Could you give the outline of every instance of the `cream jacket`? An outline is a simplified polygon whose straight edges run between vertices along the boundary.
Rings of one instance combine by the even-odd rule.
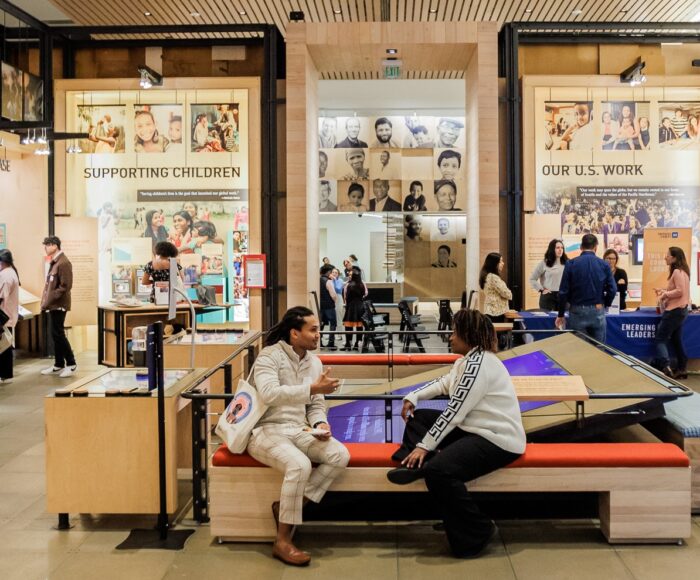
[[[484,303],[484,314],[494,316],[498,316],[502,315],[509,310],[509,302],[512,298],[512,294],[503,280],[500,276],[491,273],[487,275],[483,289],[485,298]]]
[[[253,374],[249,382],[257,389],[263,403],[269,407],[255,427],[273,424],[302,427],[308,424],[312,426],[318,422],[327,422],[325,401],[323,395],[310,395],[310,386],[322,374],[323,366],[317,355],[307,352],[301,360],[287,342],[281,341],[276,344],[263,349],[255,360]]]

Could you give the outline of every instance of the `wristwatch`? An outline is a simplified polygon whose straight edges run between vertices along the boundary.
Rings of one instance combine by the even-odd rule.
[[[327,421],[316,421],[318,422],[314,423],[312,427],[314,428],[314,429],[318,427],[318,425],[325,424],[327,424]]]

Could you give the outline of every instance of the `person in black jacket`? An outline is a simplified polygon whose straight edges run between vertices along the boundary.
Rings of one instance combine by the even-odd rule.
[[[628,283],[628,276],[625,270],[617,267],[619,260],[619,256],[616,250],[611,248],[605,251],[603,258],[610,267],[617,287],[617,291],[620,295],[620,309],[626,309],[626,298]]]
[[[320,268],[321,279],[320,280],[320,303],[321,325],[321,332],[323,332],[326,324],[329,324],[331,332],[336,331],[337,327],[336,306],[337,296],[334,285],[334,273],[335,267],[330,264],[326,264]],[[327,344],[327,350],[337,350],[335,346],[335,335],[331,334]]]

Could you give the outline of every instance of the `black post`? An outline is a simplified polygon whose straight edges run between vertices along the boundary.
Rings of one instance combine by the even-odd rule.
[[[66,530],[70,529],[69,517],[69,513],[58,513],[58,521],[57,530]]]
[[[192,461],[193,483],[193,512],[194,518],[200,525],[209,522],[208,510],[207,465],[207,400],[194,398],[191,402],[192,422]]]
[[[149,391],[157,388],[158,432],[159,491],[160,508],[157,525],[162,540],[167,538],[169,523],[168,525],[166,478],[165,418],[164,403],[164,379],[163,356],[163,323],[159,321],[148,326],[147,360]]]

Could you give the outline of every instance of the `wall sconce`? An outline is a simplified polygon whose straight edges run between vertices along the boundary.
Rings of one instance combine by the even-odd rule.
[[[140,79],[139,84],[142,89],[149,89],[154,86],[162,86],[163,82],[163,76],[155,71],[149,67],[145,65],[141,65],[137,67],[137,69],[140,75]]]

